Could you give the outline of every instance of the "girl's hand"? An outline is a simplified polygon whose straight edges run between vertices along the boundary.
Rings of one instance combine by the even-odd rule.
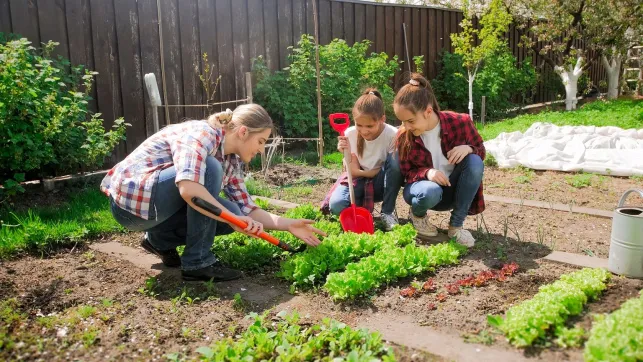
[[[319,245],[321,242],[315,234],[326,236],[326,233],[312,226],[314,222],[313,220],[301,219],[292,219],[288,227],[288,231],[298,238],[305,242],[308,245],[313,247]]]
[[[447,153],[448,162],[451,164],[457,164],[461,162],[468,154],[473,153],[473,148],[467,145],[461,145],[455,147]]]
[[[442,186],[451,186],[449,179],[443,172],[437,169],[430,169],[427,173],[427,179],[436,183]]]
[[[368,171],[363,171],[363,177],[368,178],[373,178],[377,176],[381,170],[381,167],[377,167],[373,169]]]
[[[264,231],[263,224],[259,222],[254,220],[250,217],[246,216],[237,216],[236,218],[243,221],[247,223],[248,225],[244,230],[234,225],[230,224],[233,229],[238,232],[249,235],[255,237]]]
[[[338,139],[338,145],[337,147],[340,152],[343,152],[344,150],[349,148],[349,144],[348,139],[346,136],[339,136]]]

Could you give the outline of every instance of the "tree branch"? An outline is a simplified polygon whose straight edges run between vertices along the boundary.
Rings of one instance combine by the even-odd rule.
[[[585,0],[581,0],[580,6],[577,12],[571,14],[569,14],[573,16],[573,20],[571,25],[570,30],[582,25],[582,14],[585,4]],[[565,49],[563,53],[564,56],[567,57],[571,51],[571,49],[574,40],[573,37],[570,37],[567,42]]]

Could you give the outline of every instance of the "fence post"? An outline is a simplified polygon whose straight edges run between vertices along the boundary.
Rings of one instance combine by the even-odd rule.
[[[246,93],[247,97],[247,103],[253,103],[253,99],[252,80],[251,73],[246,71],[245,76]]]
[[[481,109],[481,122],[483,126],[485,125],[485,121],[486,101],[486,96],[482,96]]]

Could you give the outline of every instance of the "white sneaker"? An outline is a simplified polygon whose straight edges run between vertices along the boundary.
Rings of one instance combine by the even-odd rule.
[[[385,230],[388,231],[392,230],[392,228],[396,225],[398,225],[398,221],[396,217],[392,214],[381,213],[381,221],[383,222]]]
[[[427,237],[433,237],[438,235],[438,231],[436,227],[429,222],[428,214],[423,217],[418,217],[413,214],[411,210],[409,211],[411,222],[418,234]]]
[[[449,238],[455,238],[457,243],[469,247],[473,247],[475,243],[475,239],[469,231],[460,227],[461,228],[455,228],[449,227],[447,234]]]

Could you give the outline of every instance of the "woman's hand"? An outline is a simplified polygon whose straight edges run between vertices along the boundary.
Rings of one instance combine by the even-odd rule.
[[[473,153],[473,148],[467,145],[461,145],[455,147],[448,152],[447,151],[447,156],[449,164],[457,164],[461,162],[468,154]]]
[[[449,179],[443,172],[437,169],[430,169],[427,173],[426,177],[430,181],[432,181],[442,186],[451,186]]]
[[[314,222],[313,220],[301,219],[292,219],[288,227],[288,231],[298,238],[305,242],[308,246],[318,246],[321,242],[315,234],[326,236],[326,233],[312,226]]]
[[[249,236],[258,237],[259,234],[264,231],[263,224],[247,216],[236,216],[236,218],[247,223],[248,225],[244,230],[232,224],[230,224],[233,229],[238,232],[249,235]]]
[[[344,150],[349,148],[349,144],[348,139],[346,136],[338,136],[338,145],[337,147],[338,151],[343,152]]]

